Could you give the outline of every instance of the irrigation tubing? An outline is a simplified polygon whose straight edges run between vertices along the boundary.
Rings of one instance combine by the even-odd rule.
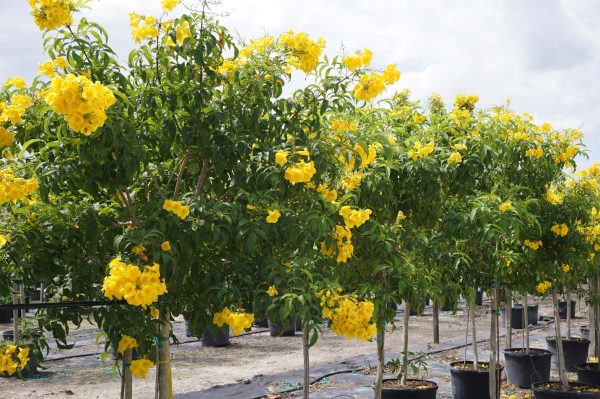
[[[126,301],[73,301],[71,302],[50,302],[46,303],[12,304],[4,304],[0,305],[0,310],[14,310],[33,309],[56,308],[90,307],[107,306],[112,306],[126,304]]]

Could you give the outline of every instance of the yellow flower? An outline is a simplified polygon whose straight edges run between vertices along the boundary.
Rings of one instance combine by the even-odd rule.
[[[185,39],[191,37],[191,33],[189,25],[190,24],[186,21],[185,21],[179,25],[176,29],[176,41],[179,46],[180,46],[184,43]]]
[[[161,243],[161,249],[166,252],[172,251],[171,250],[171,246],[169,241],[165,241]]]
[[[281,166],[285,164],[287,160],[288,154],[289,156],[289,151],[278,151],[275,156],[275,163]]]
[[[222,327],[226,323],[232,330],[233,335],[237,335],[241,333],[244,329],[251,327],[254,320],[254,315],[250,313],[236,312],[231,311],[226,306],[221,312],[216,312],[213,316],[213,324],[218,327]]]
[[[1,248],[8,243],[11,243],[11,239],[10,236],[6,235],[4,235],[0,234],[0,248]]]
[[[180,0],[162,0],[162,9],[165,11],[171,11],[179,4]]]
[[[190,211],[189,206],[185,205],[178,201],[170,200],[166,199],[163,204],[163,209],[176,215],[183,220],[189,216]]]
[[[502,203],[501,203],[498,208],[500,211],[501,212],[506,212],[514,209],[511,202],[510,201],[506,201]]]
[[[545,197],[548,202],[554,205],[559,205],[563,203],[564,198],[564,194],[558,192],[555,187],[550,187],[547,191]]]
[[[266,222],[272,224],[273,224],[277,223],[281,215],[280,211],[278,210],[268,210],[268,214],[266,218]]]
[[[397,82],[400,78],[401,74],[399,70],[397,68],[395,64],[388,64],[383,72],[383,77],[387,85],[393,84]]]
[[[547,281],[544,281],[535,286],[536,291],[540,294],[544,294],[552,285],[551,282]]]
[[[372,57],[372,52],[368,49],[365,48],[361,54],[354,54],[343,57],[343,62],[346,67],[351,71],[353,71],[359,68],[366,67],[370,65]]]
[[[137,341],[135,338],[125,335],[121,338],[121,339],[118,344],[118,353],[123,354],[128,349],[132,349],[137,347],[138,345]]]
[[[541,246],[542,246],[542,242],[541,240],[535,241],[525,240],[524,243],[524,245],[535,251]]]
[[[383,76],[378,74],[372,71],[369,75],[363,75],[355,86],[353,90],[353,95],[356,99],[365,101],[369,101],[381,94],[385,89],[385,80]]]
[[[557,236],[563,237],[567,235],[569,231],[569,229],[567,225],[565,224],[556,224],[551,227],[551,232],[552,232]]]
[[[65,25],[69,25],[73,23],[73,19],[71,13],[75,8],[73,0],[28,0],[32,10],[35,24],[42,30],[50,30],[58,28]]]
[[[56,76],[56,73],[54,69],[54,65],[52,61],[47,61],[42,64],[38,66],[38,74],[42,74],[48,76],[46,77],[52,78]]]
[[[303,150],[297,151],[297,154],[303,156],[308,157],[306,158],[310,159],[310,154],[306,147]]]
[[[26,83],[24,79],[21,77],[16,77],[14,78],[8,78],[5,83],[6,88],[7,86],[13,86],[18,89],[26,87]]]
[[[13,144],[15,137],[15,133],[10,131],[5,128],[1,126],[0,127],[0,148],[7,147]]]
[[[254,205],[250,204],[246,204],[246,209],[249,210],[254,210],[257,208]]]
[[[401,211],[398,211],[397,217],[396,220],[397,223],[401,222],[401,221],[406,219],[406,218],[405,214]]]
[[[19,347],[19,352],[17,356],[19,360],[20,364],[21,369],[25,368],[30,359],[29,355],[30,353],[30,348],[26,347]]]
[[[361,163],[359,166],[360,169],[364,169],[374,161],[376,156],[376,150],[374,145],[369,145],[368,150],[368,155],[363,147],[359,144],[355,144],[354,149],[357,152],[361,159]]]
[[[113,298],[126,300],[128,304],[145,308],[158,301],[158,297],[166,293],[167,289],[164,280],[160,280],[160,266],[156,263],[151,266],[145,266],[142,271],[138,266],[131,264],[125,264],[119,257],[109,263],[109,276],[105,277],[102,289],[105,296],[111,301]]]
[[[278,295],[278,291],[274,285],[271,285],[267,291],[266,291],[269,296],[272,297]]]
[[[562,271],[566,273],[568,273],[570,270],[570,266],[567,264],[562,264]]]
[[[458,164],[462,163],[462,157],[460,153],[458,152],[454,152],[448,157],[447,162],[449,164]]]
[[[58,57],[53,60],[53,63],[56,68],[65,69],[67,65],[67,62],[65,58],[61,57]]]
[[[344,219],[345,225],[347,229],[351,229],[357,227],[359,227],[367,221],[372,213],[371,209],[364,209],[353,210],[348,206],[344,206],[340,208],[339,213]]]
[[[316,172],[313,161],[307,163],[303,160],[302,160],[288,167],[285,171],[284,177],[293,185],[300,183],[305,183],[310,181]]]
[[[289,51],[289,55],[287,56],[287,60],[290,65],[307,73],[313,70],[318,63],[318,60],[325,46],[325,41],[320,38],[316,41],[311,40],[306,33],[302,32],[296,34],[291,29],[290,31],[280,36],[279,41],[280,45]]]
[[[154,365],[150,360],[143,358],[145,359],[134,360],[131,362],[130,369],[133,377],[138,378],[142,378],[142,379],[146,378],[148,372]]]

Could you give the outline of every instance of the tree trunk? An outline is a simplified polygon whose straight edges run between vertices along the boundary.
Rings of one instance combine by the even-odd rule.
[[[438,344],[440,343],[439,330],[439,304],[437,300],[433,301],[433,305],[432,309],[433,313],[433,340],[434,344]]]
[[[596,358],[596,360],[600,362],[600,296],[600,277],[594,277],[594,294],[593,298],[594,308],[593,330],[594,332],[595,344],[593,348]]]
[[[525,344],[526,354],[529,355],[530,351],[530,344],[529,329],[528,308],[528,297],[526,292],[523,297],[523,319],[524,321],[523,328],[524,326]]]
[[[505,308],[505,315],[504,319],[505,331],[505,344],[507,348],[511,348],[513,346],[512,341],[512,294],[509,288],[506,288],[506,296],[507,298]]]
[[[132,399],[132,376],[130,367],[132,359],[132,349],[128,347],[123,355],[122,364],[122,376],[121,395],[121,399]]]
[[[310,389],[310,376],[309,378],[310,373],[309,352],[309,332],[308,323],[305,323],[302,329],[303,335],[303,358],[304,362],[303,379],[303,399],[309,399]]]
[[[474,361],[474,369],[477,370],[478,368],[479,359],[478,354],[477,338],[476,327],[476,319],[475,321],[477,305],[474,303],[470,305],[471,320],[472,328],[472,342]]]
[[[170,359],[170,344],[169,339],[171,327],[169,318],[170,312],[168,309],[161,312],[161,322],[159,336],[160,343],[159,350],[159,360],[158,364],[159,376],[159,399],[172,399],[172,381]]]
[[[555,335],[557,348],[558,366],[559,375],[563,390],[567,391],[569,386],[568,381],[568,377],[566,373],[564,361],[564,355],[561,336],[560,325],[560,318],[558,302],[558,298],[556,288],[553,288],[552,293],[553,303],[554,307],[555,325]]]
[[[571,337],[571,294],[569,290],[567,290],[566,295],[566,305],[567,313],[566,317],[567,327],[567,339],[570,339]]]
[[[489,373],[489,391],[491,399],[498,399],[499,397],[497,376],[497,363],[498,341],[498,317],[499,311],[498,288],[492,286],[491,293],[491,305],[490,338],[490,350]]]
[[[410,304],[407,300],[405,304],[403,324],[403,351],[402,372],[401,385],[405,385],[406,383],[408,371],[408,346],[409,330]]]
[[[16,346],[19,342],[19,310],[17,309],[13,309],[13,340]],[[15,283],[13,286],[12,301],[13,305],[14,305],[18,304],[18,300],[17,293],[19,289],[19,285]]]
[[[381,399],[382,384],[384,368],[384,347],[385,327],[381,322],[377,322],[377,355],[378,363],[376,380],[375,387],[375,392],[374,399]]]

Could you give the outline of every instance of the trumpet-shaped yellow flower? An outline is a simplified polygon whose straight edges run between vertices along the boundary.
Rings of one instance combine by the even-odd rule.
[[[277,223],[281,215],[280,211],[278,210],[268,210],[268,214],[266,218],[266,222],[272,224],[273,224]]]

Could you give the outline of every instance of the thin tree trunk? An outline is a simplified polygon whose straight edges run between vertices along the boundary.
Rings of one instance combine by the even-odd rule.
[[[513,344],[512,343],[512,294],[509,288],[506,288],[506,295],[507,299],[505,307],[505,315],[504,319],[505,329],[505,344],[507,348],[511,348]]]
[[[402,372],[401,385],[405,385],[407,380],[408,368],[408,346],[409,330],[410,304],[407,300],[405,304],[403,324],[403,353]]]
[[[161,311],[161,323],[159,331],[160,331],[159,361],[158,367],[159,373],[159,399],[172,399],[172,381],[170,359],[170,344],[169,339],[171,327],[169,318],[170,310]]]
[[[594,277],[594,302],[594,312],[593,328],[595,341],[594,352],[596,357],[596,361],[600,362],[600,297],[599,299],[600,291],[600,277]]]
[[[122,362],[122,376],[121,395],[121,399],[132,399],[132,376],[130,367],[132,359],[132,350],[133,349],[129,348],[124,351]]]
[[[374,399],[381,399],[382,383],[383,379],[384,365],[384,347],[385,327],[380,320],[377,324],[377,355],[378,363],[376,380],[375,387],[375,392]]]
[[[498,399],[499,397],[497,376],[497,362],[498,342],[497,338],[498,326],[498,315],[499,311],[498,300],[498,288],[494,287],[491,290],[491,302],[492,306],[490,328],[490,350],[489,373],[489,391],[491,399]]]
[[[472,342],[474,361],[474,369],[477,370],[479,361],[477,341],[476,324],[476,319],[475,321],[477,306],[474,302],[470,307],[472,331]]]
[[[439,330],[439,304],[437,300],[436,299],[433,303],[432,312],[433,310],[433,341],[436,345],[440,343]]]
[[[558,302],[558,298],[556,288],[553,288],[552,293],[553,303],[554,307],[555,325],[555,334],[557,350],[558,366],[559,375],[563,390],[568,390],[569,385],[568,382],[568,377],[566,373],[564,361],[564,355],[560,327],[560,318]]]
[[[567,327],[567,339],[571,339],[571,308],[572,310],[571,301],[571,294],[570,290],[567,290],[566,295],[566,305],[567,313],[566,317]]]
[[[526,292],[523,297],[523,314],[524,324],[525,344],[526,354],[529,355],[530,351],[530,344],[529,329],[528,308],[528,297]]]
[[[309,332],[308,323],[305,323],[302,329],[303,335],[303,358],[304,362],[303,379],[303,399],[309,399],[310,389],[310,381],[309,377],[310,373],[309,352]]]
[[[16,346],[19,342],[19,310],[17,309],[13,309],[13,340]],[[14,305],[18,304],[18,300],[17,293],[19,289],[19,288],[18,284],[14,283],[13,286],[12,301],[13,305]]]

